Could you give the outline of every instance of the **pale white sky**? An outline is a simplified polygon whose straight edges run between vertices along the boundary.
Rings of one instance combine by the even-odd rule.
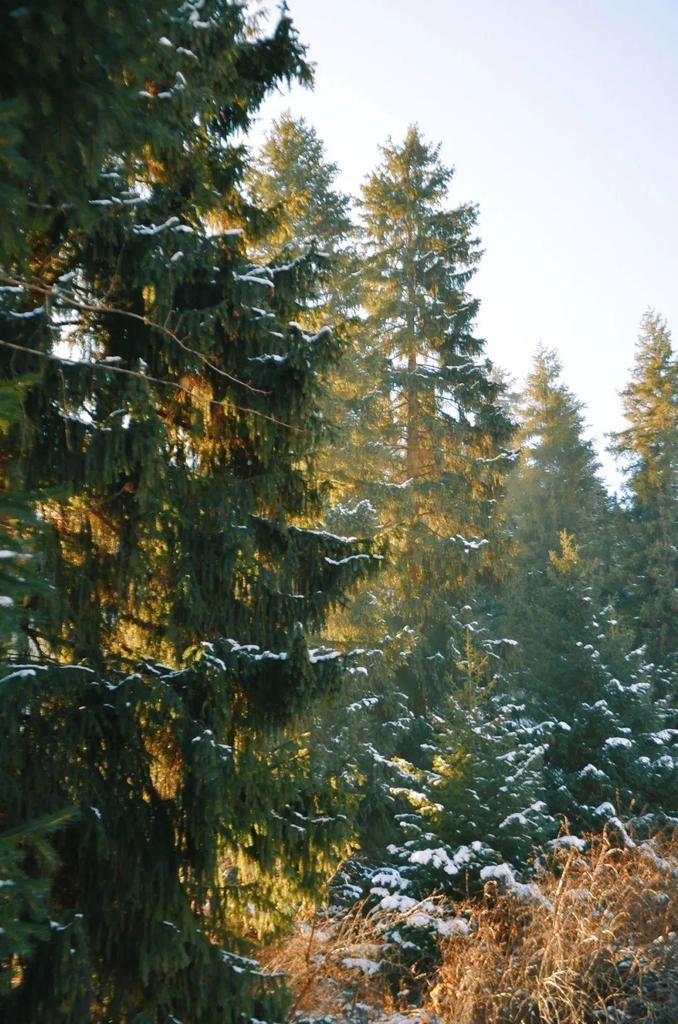
[[[380,159],[377,146],[389,136],[401,141],[409,124],[417,121],[427,140],[442,143],[441,159],[457,168],[450,200],[478,202],[480,209],[479,233],[486,253],[471,289],[482,301],[478,325],[492,359],[520,379],[539,341],[559,350],[567,383],[588,406],[588,418],[597,437],[621,425],[619,391],[628,379],[640,317],[649,305],[666,315],[678,343],[678,0],[418,0],[288,0],[290,13],[317,67],[315,92],[298,89],[266,102],[263,123],[287,109],[311,122],[342,169],[341,187],[354,193]]]

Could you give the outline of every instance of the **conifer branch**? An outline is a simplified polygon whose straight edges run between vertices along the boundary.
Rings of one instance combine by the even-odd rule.
[[[54,298],[63,301],[70,307],[79,311],[121,316],[132,319],[160,332],[172,340],[187,353],[194,356],[216,373],[233,383],[257,394],[269,396],[270,392],[260,389],[216,366],[202,353],[188,345],[173,331],[165,325],[161,325],[147,316],[112,306],[91,304],[78,299],[59,289],[55,289],[44,284],[40,284],[0,274],[0,280],[13,287],[21,287],[41,295],[46,299]]]
[[[175,389],[192,396],[193,392],[190,388],[176,382],[152,376],[142,372],[101,362],[89,362],[56,355],[13,342],[0,339],[0,346],[61,364],[80,365],[92,370],[100,370],[117,373],[138,378],[144,381]],[[254,415],[298,433],[308,433],[304,429],[256,409],[239,405],[234,403],[233,406],[237,411]],[[223,402],[215,399],[206,399],[207,404],[218,407],[223,406]]]

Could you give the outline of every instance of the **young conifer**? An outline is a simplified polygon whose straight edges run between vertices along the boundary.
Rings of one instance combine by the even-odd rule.
[[[532,690],[542,695],[551,709],[586,697],[588,673],[581,668],[582,651],[573,644],[584,637],[592,600],[597,603],[601,587],[601,563],[604,559],[607,501],[605,490],[597,475],[598,465],[592,443],[585,438],[581,405],[561,379],[562,367],[555,352],[539,348],[518,405],[518,441],[521,456],[508,479],[504,509],[513,544],[513,566],[505,587],[505,630],[519,642],[519,662]]]

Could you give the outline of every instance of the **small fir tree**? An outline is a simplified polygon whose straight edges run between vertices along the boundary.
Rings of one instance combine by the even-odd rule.
[[[582,405],[562,381],[562,365],[555,351],[539,348],[517,405],[516,416],[518,427],[516,442],[520,449],[520,457],[508,478],[505,510],[516,549],[517,564],[522,567],[543,568],[548,564],[550,550],[557,549],[562,531],[575,536],[580,553],[592,567],[602,547],[601,535],[604,531],[607,502],[605,490],[597,475],[599,466],[592,442],[585,438]]]
[[[519,458],[508,480],[503,509],[511,542],[511,570],[503,587],[504,630],[519,643],[519,663],[528,686],[536,688],[534,696],[541,695],[555,714],[583,697],[587,673],[582,671],[573,639],[580,639],[588,617],[588,603],[597,601],[604,584],[602,567],[607,563],[608,503],[606,492],[596,474],[599,467],[591,442],[585,439],[581,405],[561,380],[561,365],[554,351],[540,349],[517,407]]]

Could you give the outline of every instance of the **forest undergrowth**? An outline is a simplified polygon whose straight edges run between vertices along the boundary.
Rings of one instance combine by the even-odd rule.
[[[482,895],[454,905],[432,897],[400,913],[381,908],[338,915],[326,910],[300,921],[292,935],[260,953],[267,970],[285,973],[295,997],[289,1019],[372,1021],[427,1021],[448,1024],[675,1024],[678,1016],[678,842],[675,837],[635,843],[623,829],[574,841],[564,836],[548,857],[536,857],[531,866],[531,882],[515,883],[510,872],[494,871],[485,883]],[[403,934],[432,915],[447,926],[435,929],[437,937],[428,954],[414,956]]]

